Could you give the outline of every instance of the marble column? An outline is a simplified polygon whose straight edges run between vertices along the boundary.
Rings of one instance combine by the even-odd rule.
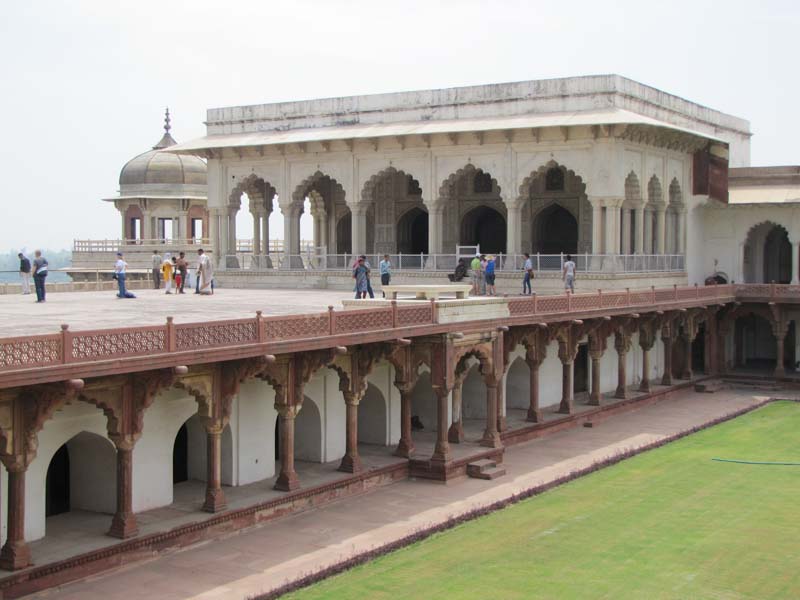
[[[798,265],[798,258],[800,251],[800,242],[794,242],[790,245],[792,246],[791,269],[792,267],[791,280],[791,284],[796,285],[800,283],[800,279],[798,277],[798,269],[800,268]]]
[[[522,253],[521,242],[521,209],[516,206],[507,205],[507,254],[512,255],[518,255]]]
[[[464,439],[463,422],[462,401],[463,379],[458,375],[456,375],[453,389],[451,393],[452,403],[452,422],[448,431],[448,441],[451,443],[461,443]]]
[[[620,207],[612,204],[606,204],[606,211],[605,236],[605,254],[619,254],[620,243],[619,232]]]
[[[268,211],[262,215],[261,220],[261,225],[262,229],[261,238],[262,248],[260,253],[267,257],[270,253],[269,217],[272,211]]]
[[[367,224],[366,219],[367,207],[360,205],[350,205],[351,213],[351,236],[352,246],[351,250],[354,255],[366,254],[368,252],[367,243]]]
[[[415,449],[412,436],[411,417],[412,405],[412,388],[406,384],[397,386],[400,392],[401,398],[401,409],[400,420],[401,434],[399,442],[394,454],[401,457],[409,458]]]
[[[685,254],[685,240],[686,210],[681,208],[677,213],[676,222],[676,254]]]
[[[656,229],[655,233],[656,247],[656,253],[664,255],[665,249],[665,207],[661,206],[656,209]]]
[[[207,476],[205,501],[203,507],[204,512],[215,513],[224,510],[227,506],[225,496],[221,486],[222,455],[221,454],[221,440],[223,429],[221,425],[211,425],[206,427],[207,439]]]
[[[639,207],[635,209],[635,235],[634,250],[636,254],[645,254],[645,212],[643,207]]]
[[[11,469],[6,464],[8,473],[7,530],[7,539],[0,552],[0,569],[9,570],[17,570],[25,568],[31,565],[31,555],[29,547],[24,538],[25,510],[25,481],[26,467],[14,465]]]
[[[428,206],[428,215],[429,223],[428,242],[429,254],[442,254],[442,240],[444,223],[443,218],[443,209],[440,207],[434,207]]]
[[[632,217],[630,208],[622,208],[622,237],[621,235],[622,243],[621,254],[627,255],[632,253],[631,242],[631,227]]]
[[[261,252],[261,215],[258,213],[253,213],[253,230],[252,251],[253,257],[258,256]]]
[[[594,200],[592,203],[592,213],[593,217],[592,226],[592,253],[596,255],[603,253],[603,222],[602,207],[599,200]]]
[[[643,254],[654,254],[653,231],[653,212],[648,209],[643,209],[643,216],[644,223],[643,230],[643,242],[644,240]]]
[[[440,387],[435,387],[434,390],[437,396],[437,438],[434,451],[431,458],[431,462],[443,464],[449,462],[451,457],[448,439],[448,403],[450,394],[448,390]]]
[[[295,419],[297,412],[297,407],[284,405],[275,405],[275,407],[279,414],[280,448],[280,472],[273,489],[284,491],[291,491],[300,487],[299,479],[295,470],[294,463],[294,445]]]
[[[349,392],[344,393],[346,408],[346,449],[338,470],[343,472],[352,473],[358,473],[362,471],[363,467],[358,450],[358,407],[361,399],[360,395]]]
[[[116,509],[108,535],[115,538],[124,539],[138,535],[138,526],[132,507],[132,458],[133,444],[129,442],[115,442],[116,448]]]

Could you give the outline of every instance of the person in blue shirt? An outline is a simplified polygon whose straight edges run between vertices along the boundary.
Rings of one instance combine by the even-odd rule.
[[[385,254],[379,264],[379,268],[381,280],[381,285],[386,286],[390,284],[391,276],[391,264],[389,255]],[[384,299],[385,297],[385,292],[382,292]]]
[[[533,276],[533,268],[531,259],[529,253],[524,253],[525,259],[523,268],[524,272],[523,285],[523,295],[532,295],[531,280]]]
[[[495,283],[495,258],[493,255],[488,257],[486,264],[485,271],[486,291],[489,296],[496,296]]]

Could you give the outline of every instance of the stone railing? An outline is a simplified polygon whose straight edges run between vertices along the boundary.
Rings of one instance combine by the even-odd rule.
[[[335,310],[331,307],[323,313],[265,317],[259,312],[252,318],[200,323],[175,324],[170,316],[164,325],[73,332],[65,324],[59,333],[0,339],[0,375],[52,367],[82,365],[93,368],[101,361],[113,361],[114,369],[127,359],[138,359],[142,369],[170,366],[164,355],[172,354],[202,362],[229,359],[233,350],[237,358],[284,349],[285,342],[300,342],[294,347],[301,351],[303,346],[323,347],[335,344],[362,342],[366,334],[385,339],[396,339],[413,329],[416,334],[424,334],[427,326],[439,326],[436,302],[400,302],[378,307],[350,310]],[[762,297],[767,291],[774,297],[800,300],[800,286],[713,285],[635,290],[511,298],[507,299],[511,323],[537,316],[545,318],[579,316],[588,316],[599,311],[618,312],[625,310],[701,306],[717,302],[729,302],[743,295]],[[143,358],[154,364],[148,366],[140,363]],[[11,384],[0,381],[0,386]]]

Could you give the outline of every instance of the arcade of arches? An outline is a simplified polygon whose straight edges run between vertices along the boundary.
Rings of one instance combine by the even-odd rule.
[[[220,228],[220,244],[233,255],[236,236],[236,212],[244,209],[241,199],[246,193],[253,218],[253,253],[268,254],[268,219],[276,199],[284,218],[286,252],[300,254],[300,217],[308,210],[313,220],[313,243],[320,252],[334,254],[365,252],[373,254],[454,254],[458,246],[480,246],[482,252],[516,254],[528,251],[533,253],[682,254],[685,246],[685,207],[679,183],[674,178],[664,193],[660,180],[652,175],[643,194],[637,176],[632,172],[625,181],[625,198],[589,200],[586,182],[572,170],[553,161],[527,176],[518,191],[502,190],[493,174],[469,164],[450,175],[439,187],[436,198],[424,198],[419,181],[411,174],[390,166],[367,180],[357,199],[347,198],[342,184],[319,170],[299,185],[288,199],[277,198],[275,186],[253,174],[238,182],[229,196],[225,225]]]

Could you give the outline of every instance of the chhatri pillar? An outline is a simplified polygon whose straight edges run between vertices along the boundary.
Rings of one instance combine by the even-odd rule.
[[[138,524],[132,508],[132,455],[134,444],[133,440],[119,439],[112,439],[116,449],[116,508],[108,534],[109,536],[121,539],[132,537],[138,534]]]
[[[224,510],[227,506],[226,499],[221,486],[221,469],[222,471],[221,441],[224,425],[220,423],[208,423],[206,427],[207,441],[206,445],[207,449],[207,464],[206,493],[203,508],[204,512],[215,513]]]

